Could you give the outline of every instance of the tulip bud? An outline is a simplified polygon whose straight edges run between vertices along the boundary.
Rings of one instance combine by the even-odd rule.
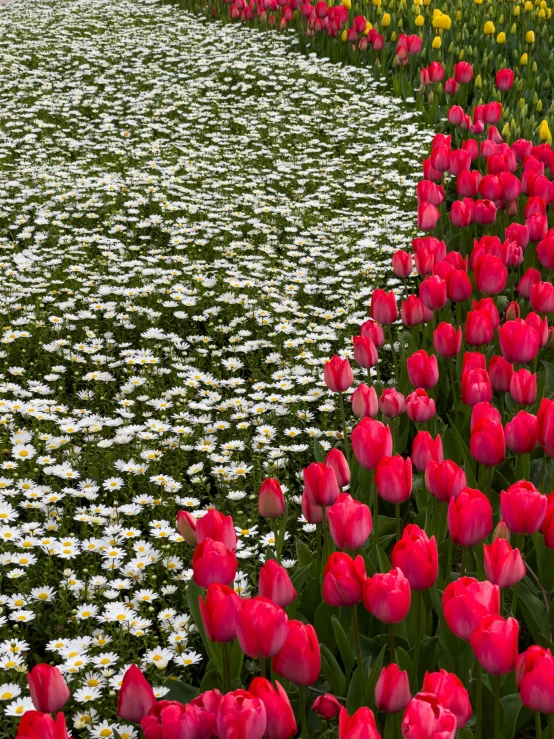
[[[186,543],[192,546],[196,546],[198,542],[197,541],[196,531],[197,519],[188,512],[186,511],[179,511],[176,517],[178,530],[181,536],[182,536]]]
[[[400,569],[393,569],[388,573],[378,573],[365,581],[363,588],[363,603],[367,611],[373,615],[380,621],[387,624],[400,623],[405,617],[410,609],[411,593],[409,582]]]
[[[325,694],[317,697],[312,706],[312,708],[322,719],[329,721],[338,715],[342,707],[340,703],[334,695],[330,694]]]
[[[259,595],[272,601],[283,608],[286,608],[296,597],[296,591],[286,570],[274,560],[270,559],[262,567],[259,574],[258,591]]]
[[[383,668],[376,684],[375,691],[375,704],[378,710],[390,713],[396,713],[405,709],[411,698],[408,674],[406,671],[401,671],[396,663],[392,663]]]
[[[453,713],[456,718],[457,729],[460,730],[465,726],[472,714],[472,708],[467,690],[458,676],[443,669],[438,672],[425,673],[422,689],[424,694],[425,693],[434,695],[442,706]]]
[[[320,648],[315,629],[310,625],[305,625],[299,621],[290,620],[285,642],[272,661],[272,669],[275,673],[296,684],[305,686],[313,684],[319,678],[321,665]]]
[[[336,354],[331,360],[325,363],[324,368],[324,380],[326,385],[331,392],[344,392],[353,384],[353,374],[348,359],[342,359]]]
[[[500,591],[497,585],[494,585],[487,581],[481,583],[474,578],[465,576],[446,585],[442,598],[443,614],[447,625],[454,634],[467,642],[484,617],[489,614],[500,614]]]
[[[486,615],[470,638],[470,642],[473,652],[483,668],[493,675],[503,675],[515,669],[518,653],[518,647],[519,625],[516,619],[512,618],[505,619],[498,615]]]
[[[27,679],[29,690],[33,704],[36,710],[46,713],[56,713],[63,708],[70,696],[70,690],[59,669],[46,664],[37,664],[27,675]]]
[[[372,526],[371,514],[368,506],[355,500],[347,493],[341,493],[335,502],[327,511],[330,534],[336,546],[340,549],[361,549],[371,534]]]
[[[150,685],[139,668],[133,664],[127,670],[124,675],[118,698],[117,714],[119,718],[134,723],[139,723],[156,703],[156,698]]]
[[[283,493],[279,482],[273,478],[266,478],[262,483],[259,493],[258,504],[258,513],[262,518],[272,519],[280,517],[284,513],[285,507],[285,503]]]

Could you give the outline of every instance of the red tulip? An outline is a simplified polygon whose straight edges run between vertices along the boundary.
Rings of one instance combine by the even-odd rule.
[[[515,669],[518,652],[519,625],[516,619],[510,617],[506,620],[499,615],[486,615],[479,626],[470,637],[470,642],[473,652],[483,668],[493,675],[503,675]]]
[[[548,220],[546,215],[541,213],[536,212],[526,219],[525,225],[527,226],[529,234],[529,240],[532,242],[537,242],[546,236],[548,229]]]
[[[339,717],[339,739],[381,739],[372,711],[366,707],[362,707],[355,712],[351,718],[344,707],[342,708]]]
[[[547,507],[544,519],[540,530],[543,535],[546,546],[551,549],[554,549],[554,491],[547,496]]]
[[[539,313],[548,314],[554,311],[554,286],[549,282],[541,282],[536,283],[531,289],[530,303],[533,310]]]
[[[272,601],[265,597],[258,596],[253,598],[249,598],[244,601],[237,618],[237,635],[242,651],[252,659],[272,657],[281,649],[287,636],[287,630],[288,618],[286,612]]]
[[[283,608],[285,608],[296,598],[296,591],[286,570],[275,560],[270,559],[262,567],[259,574],[258,591],[259,595],[272,601]]]
[[[523,410],[522,410],[509,422],[505,425],[504,432],[506,445],[510,450],[516,454],[530,454],[535,448],[537,444],[537,417]]]
[[[469,277],[466,271],[461,269],[453,269],[448,273],[446,278],[447,288],[447,294],[449,299],[454,302],[463,302],[469,298],[472,292],[472,285]]]
[[[487,614],[500,614],[500,588],[487,581],[479,582],[474,578],[465,576],[446,585],[442,598],[443,614],[449,628],[455,635],[467,642]]]
[[[535,357],[539,349],[539,334],[534,328],[526,323],[523,319],[520,318],[515,320],[507,322],[498,329],[501,353],[507,361],[519,364],[527,363]]]
[[[492,400],[492,388],[488,373],[483,369],[462,370],[461,393],[462,401],[466,404],[472,406],[484,401],[489,402]]]
[[[278,518],[284,513],[285,505],[284,496],[279,482],[273,478],[266,478],[262,483],[259,493],[258,504],[258,514],[264,518],[271,519]]]
[[[433,334],[433,345],[438,355],[444,358],[451,358],[457,355],[461,349],[462,337],[462,331],[451,324],[441,321],[438,325]]]
[[[549,271],[554,269],[554,233],[551,228],[550,230],[544,239],[540,241],[537,247],[537,256],[542,266]]]
[[[134,723],[139,723],[156,703],[156,698],[150,685],[139,668],[134,663],[125,672],[118,697],[117,714],[119,718]]]
[[[304,487],[301,504],[302,513],[307,522],[313,524],[318,524],[323,522],[323,507],[321,506],[312,504],[305,488]]]
[[[312,706],[312,709],[322,718],[328,721],[332,719],[338,715],[342,709],[341,704],[333,694],[325,694],[317,697]]]
[[[472,434],[474,429],[481,420],[485,419],[495,423],[501,423],[501,418],[500,413],[490,402],[481,402],[473,406],[470,422],[470,434]]]
[[[526,573],[526,569],[519,549],[513,549],[508,541],[504,538],[495,538],[491,545],[484,544],[484,567],[486,576],[489,581],[501,588],[512,587],[524,577]]]
[[[393,567],[400,569],[408,580],[412,590],[423,590],[432,587],[438,575],[438,552],[435,536],[429,538],[424,530],[414,524],[410,524],[405,527],[402,536],[393,547],[391,560]]]
[[[510,388],[510,392],[515,402],[521,405],[531,405],[535,402],[537,394],[537,375],[532,373],[528,370],[523,368],[514,373],[511,379]]]
[[[275,688],[269,680],[262,677],[257,677],[250,683],[249,690],[250,694],[259,699],[264,705],[267,719],[267,723],[263,739],[290,739],[296,735],[297,731],[296,720],[287,693],[278,681],[275,681]]]
[[[180,535],[182,536],[186,543],[192,546],[196,546],[198,542],[197,541],[196,531],[197,519],[188,512],[186,511],[179,511],[176,516],[177,525]]]
[[[238,689],[223,696],[218,706],[216,715],[217,729],[217,734],[220,739],[262,739],[265,735],[267,723],[266,710],[264,704],[261,700],[245,690]]]
[[[539,347],[541,348],[545,346],[548,340],[549,333],[548,320],[531,311],[527,315],[525,318],[525,323],[535,329],[539,336]]]
[[[378,399],[374,386],[369,387],[362,382],[353,393],[351,397],[352,411],[357,418],[362,418],[366,416],[375,417],[378,412]]]
[[[475,264],[474,273],[475,287],[482,293],[486,295],[495,295],[503,290],[506,284],[508,272],[501,260],[497,257],[489,254],[483,254],[477,260]]]
[[[433,387],[437,384],[439,377],[437,359],[435,355],[430,356],[423,350],[419,350],[408,358],[406,363],[409,378],[411,383],[414,387],[428,389]]]
[[[412,464],[410,458],[404,459],[401,455],[382,457],[377,466],[374,477],[374,482],[376,486],[378,493],[382,498],[390,503],[398,504],[407,500],[410,496],[412,489]]]
[[[66,682],[58,668],[47,664],[38,664],[31,671],[27,673],[27,681],[31,698],[34,706],[37,711],[48,713],[57,713],[66,703],[69,699],[70,695],[70,690]]]
[[[379,399],[379,408],[384,417],[393,418],[398,416],[405,412],[406,407],[404,395],[395,388],[386,388]]]
[[[494,336],[494,329],[488,313],[482,309],[475,311],[468,311],[466,319],[466,341],[469,345],[476,346],[481,346],[491,341]]]
[[[418,207],[417,215],[418,219],[418,228],[425,231],[429,231],[434,229],[438,220],[440,219],[440,213],[436,207],[432,203],[423,202]]]
[[[508,392],[510,389],[510,385],[511,379],[514,373],[514,366],[503,357],[494,355],[490,359],[488,372],[492,390],[496,392]]]
[[[434,399],[430,398],[425,390],[418,388],[406,398],[406,410],[409,418],[416,423],[424,423],[431,419],[436,414],[436,407]]]
[[[305,625],[299,621],[290,619],[285,643],[272,660],[272,669],[275,673],[296,684],[305,686],[313,684],[319,678],[321,665],[320,648],[315,629],[310,625]]]
[[[327,511],[330,534],[336,546],[341,549],[361,549],[371,534],[372,526],[371,514],[368,506],[355,500],[347,493],[341,493],[335,502]]]
[[[554,714],[554,662],[551,651],[535,644],[518,656],[516,664],[516,681],[519,688],[522,702],[530,710],[550,715]]]
[[[468,692],[457,675],[450,673],[443,669],[438,672],[425,673],[422,689],[424,693],[432,694],[436,697],[442,707],[452,712],[456,718],[457,730],[461,729],[465,726],[472,714],[472,709]]]
[[[397,320],[398,312],[396,297],[393,291],[388,293],[381,289],[375,289],[372,295],[371,302],[371,308],[370,312],[373,319],[384,325],[392,324]]]
[[[402,725],[402,738],[407,739],[454,739],[457,726],[455,715],[449,710],[443,707],[435,695],[428,693],[418,693],[409,703],[404,714]]]
[[[512,88],[514,81],[514,73],[510,68],[505,68],[498,71],[495,78],[496,85],[498,89],[504,92],[508,91]]]
[[[339,495],[340,491],[335,473],[332,467],[328,467],[322,463],[312,463],[303,470],[303,475],[304,485],[308,496],[312,504],[320,506],[329,506],[333,504]]]
[[[384,344],[385,340],[383,329],[378,322],[370,318],[360,326],[360,335],[370,338],[376,347],[380,348]]]
[[[467,371],[479,369],[486,370],[486,359],[485,355],[480,352],[468,352],[466,351],[463,356],[462,371],[462,375]]]
[[[227,516],[216,510],[211,509],[201,518],[197,520],[196,531],[198,545],[207,539],[222,543],[228,550],[235,552],[237,545],[237,539],[232,516]]]
[[[415,295],[411,295],[404,301],[402,301],[401,308],[401,319],[403,324],[407,326],[412,327],[425,321],[425,307],[422,301]]]
[[[28,710],[23,715],[17,729],[16,739],[69,739],[65,718],[62,713],[58,713],[55,720],[48,714],[38,711]]]
[[[465,471],[451,460],[445,460],[441,462],[431,460],[427,465],[425,471],[425,485],[430,494],[437,498],[441,502],[447,502],[452,498],[456,498],[460,492],[467,485]]]
[[[554,458],[554,400],[549,400],[544,398],[541,402],[537,416],[537,430],[538,440],[547,455]]]
[[[540,282],[541,278],[541,272],[532,268],[527,269],[517,286],[517,290],[520,295],[526,299],[530,298],[532,289],[534,285]]]
[[[369,338],[362,336],[353,336],[354,352],[354,358],[360,367],[367,369],[378,364],[378,353],[377,349],[373,343]]]
[[[473,77],[473,69],[470,63],[464,61],[460,61],[454,65],[454,76],[457,82],[461,84],[465,84],[471,81]]]
[[[411,594],[410,585],[408,580],[399,569],[394,568],[388,573],[377,573],[372,577],[366,580],[363,589],[363,598],[364,608],[382,622],[388,624],[400,623],[405,617],[410,609]]]
[[[432,460],[439,462],[443,462],[443,451],[441,438],[438,434],[434,440],[428,431],[418,431],[413,441],[412,446],[411,460],[416,468],[419,472],[424,472],[428,463]]]
[[[324,381],[326,385],[331,392],[344,392],[353,384],[353,374],[348,359],[341,359],[338,355],[334,355],[332,359],[324,364]]]
[[[511,485],[506,491],[502,491],[500,497],[500,504],[502,516],[511,532],[518,534],[533,534],[540,528],[545,517],[547,505],[547,497],[539,492],[531,482],[522,480]]]
[[[375,704],[378,710],[390,713],[396,713],[405,709],[411,699],[408,673],[401,670],[394,662],[383,668],[376,684],[375,691]]]
[[[501,422],[496,422],[485,418],[476,423],[471,435],[470,442],[470,452],[472,457],[478,462],[487,466],[494,466],[499,464],[504,460],[505,454],[505,444],[504,431]]]
[[[444,200],[444,189],[441,185],[437,185],[425,179],[418,182],[416,189],[417,200],[419,204],[426,202],[430,203],[438,207]],[[401,277],[404,275],[399,275],[397,276]]]
[[[200,723],[199,716],[201,709],[190,704],[184,705],[176,701],[162,700],[155,704],[141,721],[141,728],[145,739],[160,739],[164,736],[200,736]],[[210,731],[215,728],[215,715],[210,726]]]
[[[334,552],[330,556],[325,567],[322,591],[323,598],[329,606],[353,606],[362,600],[362,590],[366,577],[365,564],[363,559],[360,555],[354,560],[347,554],[340,552]]]
[[[381,458],[392,454],[392,438],[391,431],[389,426],[385,426],[380,422],[370,418],[365,417],[355,426],[352,432],[351,437],[352,448],[355,456],[360,465],[366,469],[375,470]]]
[[[213,583],[208,587],[205,601],[199,596],[199,606],[205,630],[209,638],[213,641],[222,643],[233,641],[237,634],[237,617],[243,601],[231,587],[217,583]]]
[[[223,543],[208,538],[203,541],[195,548],[192,559],[193,575],[194,582],[201,587],[208,588],[211,583],[221,583],[227,585],[233,581],[235,577],[238,565],[236,556],[234,552],[227,549]]]
[[[421,284],[419,290],[419,296],[423,303],[429,310],[434,311],[440,310],[445,306],[447,297],[446,281],[435,275],[427,277]]]
[[[440,82],[444,77],[444,68],[440,62],[431,62],[428,68],[429,70],[429,78],[432,83],[436,82]]]
[[[450,536],[455,544],[465,547],[472,547],[489,535],[493,528],[492,515],[492,507],[487,497],[479,490],[467,487],[462,489],[456,498],[449,501],[448,514],[448,527]]]
[[[334,470],[339,488],[342,488],[349,484],[350,480],[350,470],[346,458],[341,450],[333,447],[326,455],[325,466],[330,467]]]

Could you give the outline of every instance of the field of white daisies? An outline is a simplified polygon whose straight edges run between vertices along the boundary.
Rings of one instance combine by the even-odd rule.
[[[353,331],[366,319],[373,286],[396,285],[387,272],[391,254],[415,233],[414,189],[421,158],[432,139],[411,111],[399,107],[369,73],[296,53],[294,33],[276,34],[207,22],[176,7],[142,0],[17,1],[0,12],[0,244],[2,333],[0,359],[1,468],[0,473],[0,738],[13,737],[20,716],[31,708],[26,671],[40,661],[58,665],[73,692],[65,711],[73,736],[131,738],[139,734],[116,718],[116,697],[125,668],[137,662],[162,696],[172,675],[198,687],[205,668],[205,656],[185,598],[192,550],[177,533],[175,514],[184,508],[200,518],[211,506],[232,515],[237,526],[239,567],[235,588],[243,595],[255,590],[256,562],[276,543],[267,522],[257,516],[257,492],[263,477],[278,475],[290,503],[287,537],[299,535],[311,548],[313,528],[301,517],[299,474],[313,456],[313,438],[329,449],[341,430],[338,405],[323,383],[322,363],[336,352],[349,357]],[[285,541],[285,566],[293,571],[298,565]]]

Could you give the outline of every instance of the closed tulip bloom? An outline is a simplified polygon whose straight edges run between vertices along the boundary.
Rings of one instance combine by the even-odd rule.
[[[426,231],[430,231],[434,229],[438,220],[440,219],[440,213],[435,205],[427,202],[424,202],[418,205],[417,215],[418,221],[418,229]]]
[[[538,491],[532,483],[522,480],[511,485],[506,491],[502,491],[500,497],[500,505],[503,518],[511,532],[517,534],[534,534],[540,527],[546,514],[547,502],[547,497]]]
[[[453,673],[449,673],[444,668],[437,672],[426,672],[425,674],[422,688],[423,692],[435,695],[440,704],[445,708],[452,712],[456,718],[457,730],[461,729],[465,726],[472,714],[472,708],[468,692],[459,677]]]
[[[360,367],[367,369],[374,366],[378,363],[378,353],[377,349],[373,343],[369,338],[362,336],[353,336],[354,354],[354,359]]]
[[[444,358],[451,358],[457,355],[461,349],[462,339],[462,332],[461,328],[456,329],[454,325],[445,322],[441,322],[434,331],[433,336],[433,345],[438,355]]]
[[[389,456],[381,458],[375,472],[374,481],[380,496],[385,500],[391,503],[398,504],[408,499],[412,490],[412,463],[409,457],[405,459],[400,455],[390,457]]]
[[[187,511],[179,511],[176,516],[177,526],[180,534],[188,545],[194,546],[198,543],[197,540],[196,531],[197,519]]]
[[[345,708],[342,708],[339,717],[339,739],[381,739],[372,711],[366,707],[361,707],[351,717],[347,712]]]
[[[344,392],[353,384],[353,373],[347,358],[343,359],[335,354],[332,359],[324,364],[324,381],[326,385],[331,392]]]
[[[392,267],[395,274],[401,278],[405,278],[411,275],[413,268],[413,262],[411,254],[403,250],[399,250],[392,256]]]
[[[534,644],[523,653],[519,655],[516,664],[516,679],[520,692],[522,703],[532,711],[544,713],[548,715],[554,714],[554,661],[550,650]]]
[[[512,223],[505,230],[505,237],[510,241],[516,241],[522,249],[526,248],[529,242],[529,235],[527,227],[524,224]]]
[[[475,197],[479,191],[479,187],[482,176],[477,170],[463,170],[458,176],[456,184],[457,193],[463,197]]]
[[[364,607],[382,623],[393,624],[401,622],[406,616],[410,608],[411,592],[409,581],[398,568],[394,568],[388,573],[377,573],[372,577],[366,580],[363,589],[363,599]]]
[[[436,407],[434,399],[430,398],[424,389],[418,388],[406,398],[406,410],[409,418],[416,423],[424,423],[432,418],[436,412]]]
[[[374,387],[361,383],[352,394],[351,398],[352,412],[357,418],[370,417],[375,417],[378,412],[378,398]]]
[[[418,204],[425,202],[431,203],[436,206],[440,205],[444,200],[444,188],[425,179],[418,182],[416,189],[416,193]]]
[[[454,76],[457,82],[461,84],[465,84],[471,81],[473,77],[473,69],[470,63],[464,61],[460,61],[454,65]]]
[[[508,321],[498,329],[501,353],[507,361],[518,364],[526,363],[532,360],[538,352],[539,348],[539,335],[536,329],[526,323],[523,319],[519,318],[512,321]]]
[[[302,496],[301,507],[303,515],[307,522],[313,524],[318,524],[323,522],[323,507],[321,506],[312,504],[305,488],[304,488]]]
[[[203,541],[195,548],[192,559],[193,575],[194,582],[201,587],[208,588],[211,583],[218,583],[228,585],[234,580],[238,565],[235,553],[226,548],[224,544],[208,538]]]
[[[482,419],[486,419],[496,423],[501,423],[501,418],[499,410],[494,407],[490,402],[482,402],[473,406],[470,421],[470,434],[472,434],[474,429]]]
[[[492,356],[490,359],[488,372],[491,385],[494,392],[509,392],[510,388],[511,379],[514,373],[514,366],[503,357],[499,356]]]
[[[119,718],[134,723],[139,723],[156,703],[156,698],[150,685],[139,668],[133,664],[125,672],[118,697],[117,714]]]
[[[537,416],[537,430],[538,440],[547,455],[554,458],[554,400],[549,400],[544,398],[541,402]]]
[[[393,547],[391,560],[393,567],[400,569],[408,580],[412,590],[422,590],[430,588],[436,580],[438,573],[438,552],[435,536],[429,538],[424,530],[414,524],[409,524],[405,528],[401,538]]]
[[[486,576],[489,581],[501,588],[512,587],[524,577],[526,573],[526,569],[519,549],[513,549],[508,541],[504,538],[495,538],[491,545],[484,544],[484,567]]]
[[[521,182],[518,177],[510,172],[502,172],[497,176],[501,187],[501,196],[504,201],[508,203],[515,201],[521,193],[522,187]]]
[[[350,470],[346,458],[341,450],[336,448],[333,448],[326,454],[325,465],[332,468],[334,470],[339,488],[342,488],[349,484],[350,480]]]
[[[415,265],[417,273],[422,276],[433,273],[434,266],[436,262],[436,257],[429,249],[422,247],[416,251],[414,258]]]
[[[447,515],[449,533],[454,543],[463,547],[472,547],[479,543],[491,533],[493,527],[492,514],[492,507],[487,497],[479,490],[466,487],[459,493],[457,497],[450,500]]]
[[[267,720],[266,729],[262,739],[290,739],[296,735],[297,731],[296,720],[287,693],[278,681],[275,681],[275,688],[269,680],[262,677],[257,677],[249,684],[249,693],[260,700],[264,704]]]
[[[272,601],[283,608],[285,608],[296,598],[296,591],[285,568],[278,564],[278,561],[269,559],[263,566],[260,571],[258,585],[258,593],[259,595]]]
[[[360,335],[369,337],[378,349],[385,343],[384,333],[380,324],[376,321],[370,318],[360,326]]]
[[[393,291],[387,292],[381,289],[377,289],[372,293],[370,314],[373,319],[384,325],[388,325],[393,323],[397,320],[398,312],[396,297]]]
[[[508,272],[501,260],[497,257],[489,254],[483,254],[477,259],[474,270],[474,279],[476,288],[482,293],[486,295],[495,295],[502,291],[506,284]]]
[[[330,556],[325,567],[322,591],[323,598],[329,606],[354,606],[362,600],[362,590],[366,577],[365,564],[363,559],[360,555],[354,560],[347,554],[340,552],[334,552]]]
[[[519,625],[516,619],[512,618],[505,619],[498,615],[489,615],[484,617],[479,627],[475,630],[470,638],[471,647],[478,661],[486,671],[493,675],[505,675],[515,669],[518,652]]]
[[[514,373],[511,379],[510,388],[510,392],[515,402],[521,405],[531,405],[535,402],[537,395],[537,375],[532,373],[528,370],[523,368]]]
[[[487,466],[494,466],[499,464],[504,460],[505,454],[505,444],[504,431],[501,422],[487,419],[481,419],[473,429],[470,440],[470,452],[473,458],[478,462]]]
[[[401,308],[401,319],[403,324],[407,326],[412,327],[421,323],[424,322],[425,307],[420,298],[415,295],[411,295],[404,301],[402,301]]]
[[[487,199],[496,201],[501,199],[502,190],[500,182],[496,175],[488,174],[482,178],[479,188],[479,192]]]
[[[17,729],[16,739],[69,739],[65,717],[62,713],[58,713],[55,720],[48,714],[39,711],[27,710],[23,715]]]
[[[435,695],[430,693],[418,693],[410,702],[407,707],[402,722],[402,739],[454,739],[457,728],[456,717],[451,711],[443,707]]]
[[[197,521],[196,530],[198,545],[207,539],[223,543],[228,550],[235,552],[237,545],[237,539],[232,516],[227,516],[211,508],[205,515]]]
[[[462,372],[461,393],[462,401],[467,405],[473,406],[481,402],[490,402],[492,399],[492,387],[488,373],[483,369],[474,369],[472,370],[466,370]]]
[[[533,268],[527,269],[518,283],[517,288],[518,294],[525,298],[530,299],[532,287],[536,284],[541,281],[541,275],[540,271]]]
[[[486,358],[484,354],[480,352],[468,352],[464,352],[462,367],[462,375],[467,371],[479,369],[486,370]]]
[[[432,460],[439,462],[443,462],[443,454],[442,441],[439,434],[433,439],[430,433],[426,431],[418,431],[412,443],[411,458],[413,464],[419,472],[425,472],[428,463]]]
[[[469,298],[472,292],[472,286],[471,281],[466,271],[461,269],[453,269],[448,274],[446,278],[447,288],[447,295],[450,300],[454,302],[463,302]]]
[[[416,388],[421,388],[428,389],[433,387],[437,384],[439,377],[437,359],[435,355],[429,356],[425,350],[418,350],[406,360],[408,374],[411,384]]]
[[[525,318],[525,323],[535,329],[539,336],[539,347],[541,348],[545,346],[548,340],[549,332],[548,319],[545,317],[543,318],[536,313],[530,311]]]
[[[469,345],[476,346],[481,346],[490,342],[494,336],[494,329],[488,313],[482,310],[468,311],[466,319],[466,341]]]
[[[509,422],[505,425],[504,432],[506,445],[514,454],[530,454],[535,448],[537,444],[537,417],[523,410],[522,410]]]
[[[320,648],[315,629],[310,625],[305,625],[299,621],[290,619],[285,643],[272,660],[272,669],[275,673],[296,684],[305,686],[314,684],[319,677],[321,664]]]
[[[200,722],[199,717],[200,709],[190,704],[184,705],[176,701],[170,701],[162,700],[153,706],[146,717],[141,720],[141,728],[145,739],[160,739],[164,736],[200,736]],[[216,728],[213,724],[211,728]]]
[[[311,502],[315,505],[324,506],[329,506],[333,504],[339,495],[340,491],[335,473],[332,467],[328,467],[323,463],[312,463],[303,470],[303,475],[304,485]]]
[[[554,549],[554,491],[547,496],[547,507],[544,519],[540,530],[543,535],[546,546],[551,549]]]
[[[496,219],[496,214],[497,210],[494,202],[487,199],[475,201],[473,216],[475,222],[482,226],[492,224]],[[481,290],[482,292],[486,292],[485,290]],[[493,294],[492,292],[487,294]]]
[[[217,583],[212,583],[208,588],[205,601],[199,596],[199,606],[205,630],[209,638],[213,641],[222,643],[233,641],[237,634],[237,617],[243,601],[231,587]]]
[[[41,711],[45,713],[57,713],[66,703],[69,699],[70,695],[70,690],[63,676],[58,668],[47,664],[38,664],[31,671],[27,673],[27,681],[31,698],[34,706],[37,711]]]
[[[473,221],[473,201],[469,198],[465,198],[462,200],[453,201],[449,214],[450,219],[453,225],[459,228],[464,228],[470,225]]]
[[[330,694],[325,694],[317,697],[312,706],[312,710],[316,712],[318,716],[328,721],[336,717],[342,709],[342,705],[334,695]]]
[[[237,618],[237,637],[242,650],[246,655],[253,659],[272,657],[281,649],[287,636],[288,620],[287,614],[282,608],[266,597],[258,596],[253,598],[249,598],[244,601]]]
[[[379,399],[379,408],[384,416],[389,418],[393,418],[398,416],[405,412],[406,406],[404,395],[395,388],[386,388],[383,392]]]
[[[400,669],[395,663],[392,663],[383,668],[376,684],[375,691],[375,704],[378,710],[390,713],[396,713],[405,709],[411,699],[408,673]]]
[[[529,240],[532,242],[537,242],[546,236],[548,229],[548,220],[546,215],[542,213],[536,212],[526,219],[525,225],[527,226],[529,234]]]
[[[370,536],[372,528],[372,522],[370,510],[368,506],[355,500],[347,493],[341,493],[333,505],[328,509],[327,513],[330,533],[334,543],[340,549],[358,549],[362,547]]]
[[[258,514],[264,518],[271,519],[278,518],[284,513],[285,507],[285,502],[283,493],[279,482],[273,478],[266,478],[262,483],[259,493],[258,502]]]
[[[550,270],[554,269],[554,233],[551,228],[550,230],[544,239],[540,241],[537,247],[537,256],[541,264],[546,270]]]
[[[491,614],[500,614],[500,588],[487,581],[479,582],[474,578],[466,576],[452,582],[446,586],[442,598],[443,614],[449,628],[455,635],[464,640],[468,641],[485,616]]]
[[[430,494],[437,498],[441,502],[448,502],[451,498],[455,498],[460,492],[467,485],[465,471],[451,460],[445,460],[441,462],[431,460],[427,465],[425,471],[425,485]]]
[[[496,85],[499,90],[504,92],[508,91],[512,88],[514,81],[514,73],[510,68],[505,68],[500,70],[496,74],[495,81]]]
[[[442,309],[446,303],[447,296],[446,281],[435,275],[427,277],[421,284],[419,290],[419,296],[423,303],[429,310],[434,311]]]
[[[541,282],[536,283],[531,289],[530,302],[533,311],[543,314],[548,314],[554,311],[554,286],[549,282]]]
[[[365,417],[356,425],[352,432],[351,437],[352,448],[355,456],[360,465],[366,469],[375,470],[381,458],[392,454],[392,437],[390,427],[385,425],[380,422],[370,418]]]
[[[265,734],[267,723],[266,710],[264,704],[261,700],[245,690],[238,689],[223,696],[218,706],[216,716],[217,734],[220,739],[261,739]]]

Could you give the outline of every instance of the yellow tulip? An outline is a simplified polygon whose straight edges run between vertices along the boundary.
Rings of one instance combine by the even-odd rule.
[[[475,79],[474,86],[479,89],[482,87],[482,79],[480,74],[479,73]]]
[[[432,0],[424,0],[424,4],[425,6],[429,6],[431,1]]]
[[[497,36],[496,40],[498,44],[502,44],[506,43],[506,36],[505,32],[500,32]]]
[[[459,10],[457,10],[456,15],[456,20],[459,21],[460,21],[462,16],[461,15],[461,11]]]
[[[389,26],[391,22],[391,18],[390,14],[386,13],[385,13],[382,18],[382,25],[385,29]]]
[[[520,59],[520,65],[522,66],[526,66],[528,62],[528,57],[527,53],[523,53]]]
[[[452,22],[450,17],[448,15],[444,14],[440,16],[439,21],[439,28],[443,30],[450,30]]]
[[[546,119],[541,122],[539,129],[539,136],[541,140],[547,142],[552,143],[552,136]]]
[[[381,6],[381,0],[372,0],[373,5],[379,7]]]
[[[414,0],[414,4],[415,6],[420,7],[422,4],[422,0]]]
[[[517,5],[514,10],[514,15],[515,17],[519,17],[521,8],[519,5]]]
[[[437,50],[441,48],[441,38],[438,36],[437,36],[433,39],[432,44],[432,49]]]
[[[525,11],[529,12],[533,10],[533,3],[528,0],[525,2],[524,9]]]
[[[341,35],[341,39],[344,43],[347,39],[347,31],[345,30],[344,29]]]
[[[366,23],[366,27],[364,31],[364,35],[367,35],[372,28],[373,28],[372,24],[368,21]]]
[[[526,34],[525,39],[526,43],[532,44],[533,42],[534,44],[535,38],[534,31],[528,31]]]
[[[341,4],[348,10],[350,10],[352,6],[351,0],[341,0]]]
[[[495,31],[495,27],[493,22],[491,21],[487,21],[484,26],[484,33],[487,35],[494,35]]]
[[[481,5],[483,1],[484,0],[474,0],[474,4],[479,5]]]
[[[544,19],[546,16],[545,10],[542,8],[541,8],[538,15],[539,15],[539,18]]]
[[[537,112],[541,112],[543,107],[542,100],[538,100],[536,104],[536,108]]]
[[[393,31],[391,35],[391,39],[394,43],[396,41],[397,35],[395,31]]]
[[[513,34],[515,34],[517,29],[517,27],[515,23],[513,23],[511,28],[510,31]]]
[[[420,14],[420,15],[417,16],[415,20],[415,24],[417,27],[421,27],[423,26],[425,21],[424,16]]]
[[[547,13],[547,19],[549,19],[549,21],[552,17],[552,9],[550,8],[548,8]]]
[[[442,15],[442,11],[439,9],[435,8],[433,11],[433,17],[438,17]]]

